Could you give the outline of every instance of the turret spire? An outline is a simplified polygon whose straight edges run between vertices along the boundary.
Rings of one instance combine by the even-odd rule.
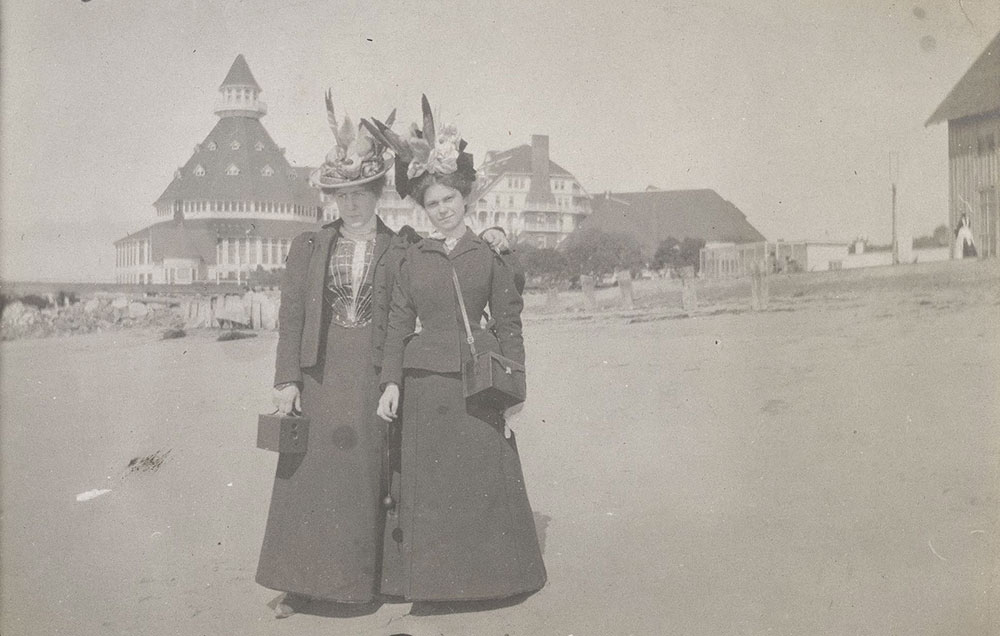
[[[221,98],[216,107],[215,112],[219,117],[245,117],[260,118],[267,112],[266,104],[258,98],[262,90],[255,80],[243,55],[238,54],[219,89]]]

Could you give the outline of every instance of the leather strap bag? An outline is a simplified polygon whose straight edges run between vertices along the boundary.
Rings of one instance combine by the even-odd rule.
[[[526,395],[525,366],[521,364],[492,351],[477,352],[475,341],[466,309],[457,273],[453,267],[452,279],[460,308],[466,334],[466,340],[471,350],[471,359],[463,363],[462,368],[464,396],[469,400],[475,400],[502,411],[523,402]]]

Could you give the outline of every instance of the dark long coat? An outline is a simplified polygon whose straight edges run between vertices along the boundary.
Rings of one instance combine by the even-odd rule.
[[[402,468],[397,510],[387,521],[384,562],[401,564],[383,574],[382,591],[412,600],[462,600],[495,599],[540,589],[547,580],[514,437],[505,439],[502,413],[476,405],[464,399],[460,368],[470,354],[452,280],[452,268],[457,272],[470,320],[475,326],[487,305],[495,322],[496,338],[479,329],[477,349],[491,348],[516,361],[525,361],[520,315],[523,305],[515,280],[518,272],[504,259],[495,255],[485,243],[468,230],[449,254],[440,241],[425,239],[407,249],[392,297],[381,380],[402,385]],[[411,335],[418,316],[422,331]]]
[[[280,454],[256,579],[264,587],[344,602],[364,602],[373,599],[379,582],[384,516],[380,506],[387,425],[375,415],[378,392],[378,372],[382,356],[390,294],[406,243],[379,221],[373,256],[372,278],[373,316],[371,325],[353,330],[329,325],[329,311],[325,311],[323,297],[328,260],[337,239],[340,221],[315,232],[304,233],[293,241],[287,258],[280,310],[275,383],[298,382],[302,388],[303,413],[312,420],[306,455]]]

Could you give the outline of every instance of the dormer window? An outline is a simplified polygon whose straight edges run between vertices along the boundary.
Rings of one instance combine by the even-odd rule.
[[[238,140],[233,140],[230,145],[231,149],[234,150],[238,150],[240,149],[241,145]]]
[[[175,171],[174,178],[179,180],[182,178],[182,174],[180,169],[178,169]]]
[[[261,168],[261,175],[267,177],[273,176],[274,172],[274,171],[269,165],[265,165],[265,166]]]
[[[216,143],[213,141],[209,141],[207,145],[207,150],[212,151],[216,151],[217,147]]]
[[[264,150],[264,145],[261,141],[257,141],[254,146],[255,150],[259,152]]]
[[[239,168],[234,164],[230,164],[226,170],[226,176],[236,176],[240,174]]]
[[[205,175],[205,170],[202,165],[198,164],[194,169],[193,174],[196,176],[201,177]]]
[[[293,180],[297,178],[296,172],[293,170],[289,170],[287,173],[287,177],[291,180]]]

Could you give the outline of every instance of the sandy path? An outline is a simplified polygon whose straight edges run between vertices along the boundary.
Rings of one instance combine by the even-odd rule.
[[[997,555],[1000,488],[1000,312],[995,273],[958,296],[952,287],[918,290],[881,281],[849,296],[805,298],[778,311],[628,323],[623,318],[529,322],[530,401],[515,420],[530,495],[544,536],[549,585],[520,605],[486,612],[411,617],[408,604],[385,605],[372,615],[344,618],[302,615],[276,622],[265,604],[277,595],[252,583],[276,457],[254,448],[256,412],[267,409],[274,336],[217,344],[208,333],[164,343],[137,332],[3,343],[0,479],[2,498],[0,630],[5,634],[292,634],[535,635],[760,634],[994,634],[1000,632]],[[129,470],[130,459],[165,456],[158,469]],[[112,491],[85,503],[74,496],[96,487]]]

